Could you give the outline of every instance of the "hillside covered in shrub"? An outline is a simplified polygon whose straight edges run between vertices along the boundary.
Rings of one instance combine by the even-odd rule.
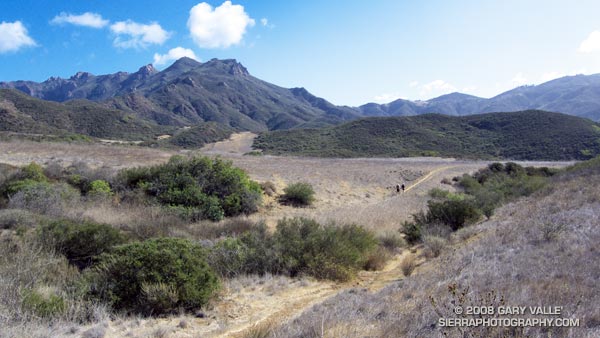
[[[254,142],[254,147],[270,154],[327,157],[393,157],[432,156],[468,158],[529,160],[581,160],[588,159],[600,154],[600,125],[590,120],[557,113],[531,110],[511,113],[494,113],[457,117],[434,114],[402,117],[368,118],[350,122],[339,126],[320,129],[300,129],[284,131],[274,131],[261,134]]]

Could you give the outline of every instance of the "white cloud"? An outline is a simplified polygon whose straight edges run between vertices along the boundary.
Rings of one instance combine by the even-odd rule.
[[[419,82],[417,81],[413,81],[409,83],[409,87],[413,88],[418,86]]]
[[[212,6],[204,2],[193,7],[190,11],[190,15],[187,24],[194,42],[199,46],[205,48],[225,48],[240,43],[247,28],[255,25],[255,20],[249,17],[242,5],[232,5],[231,1],[225,1],[222,5],[213,9]]]
[[[421,89],[420,94],[421,98],[430,98],[435,97],[457,91],[456,87],[442,80],[435,80],[421,86],[420,89]]]
[[[379,103],[389,103],[398,99],[403,99],[403,97],[398,93],[383,93],[374,97],[373,98],[374,102]]]
[[[583,41],[582,41],[579,47],[578,51],[582,53],[589,53],[597,51],[600,51],[600,31],[594,31],[589,34],[589,36]]]
[[[110,26],[110,30],[117,36],[113,42],[114,46],[122,48],[144,48],[153,44],[161,45],[170,37],[170,33],[164,30],[158,23],[142,24],[129,20],[125,21],[117,22]]]
[[[262,18],[260,21],[263,27],[264,26],[268,26],[268,19],[266,18]]]
[[[527,79],[524,77],[523,73],[519,72],[511,80],[511,84],[515,86],[521,86],[526,84],[527,83]]]
[[[199,61],[199,59],[191,49],[187,49],[182,47],[177,47],[168,51],[167,54],[162,54],[154,53],[154,60],[153,64],[156,66],[160,66],[179,59],[183,57],[187,57]]]
[[[18,50],[24,47],[32,46],[36,46],[35,41],[28,35],[28,31],[20,21],[16,21],[12,23],[3,21],[0,25],[0,53],[13,52]]]
[[[94,28],[102,28],[109,24],[108,20],[103,19],[101,15],[95,13],[87,12],[80,15],[68,14],[63,12],[53,18],[50,22],[52,24],[70,24]]]

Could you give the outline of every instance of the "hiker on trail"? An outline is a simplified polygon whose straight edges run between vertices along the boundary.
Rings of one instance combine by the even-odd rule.
[[[403,193],[405,190],[405,184],[402,184],[401,187]]]
[[[398,184],[397,183],[396,188],[397,193],[399,193],[401,188],[400,184]]]

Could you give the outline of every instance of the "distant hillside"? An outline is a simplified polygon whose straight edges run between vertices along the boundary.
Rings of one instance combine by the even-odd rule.
[[[252,76],[243,65],[234,60],[211,60],[205,63],[201,63],[188,58],[182,58],[166,69],[160,72],[149,65],[132,74],[121,72],[109,75],[96,76],[89,73],[81,72],[68,79],[51,78],[41,83],[22,81],[0,83],[0,88],[15,88],[27,94],[41,99],[61,102],[74,99],[86,99],[100,102],[106,107],[121,110],[147,120],[163,125],[183,127],[210,121],[241,130],[258,131],[293,128],[299,126],[318,127],[336,124],[360,117],[357,109],[335,106],[323,99],[314,96],[303,88],[287,89],[266,82]]]
[[[455,116],[460,116],[491,112],[508,112],[534,109],[557,112],[591,119],[600,122],[600,74],[584,75],[568,76],[557,79],[535,86],[522,86],[506,92],[489,99],[458,93],[449,94],[425,101],[397,100],[387,104],[380,104],[370,103],[359,107],[363,116],[408,116],[429,113],[437,113]]]
[[[155,136],[176,129],[163,127],[150,122],[141,120],[134,115],[113,109],[109,109],[99,104],[85,100],[75,100],[64,103],[59,103],[40,100],[26,95],[19,91],[11,89],[0,89],[0,130],[21,133],[44,134],[53,134],[76,133],[101,138],[112,138],[130,140],[142,140],[154,138]]]
[[[434,114],[404,117],[366,118],[329,128],[281,131],[275,131],[261,134],[255,141],[254,147],[271,154],[297,155],[327,157],[385,157],[434,156],[468,158],[499,158],[521,160],[561,160],[586,159],[600,154],[600,125],[589,120],[563,114],[532,110],[512,113],[494,113],[457,117]]]

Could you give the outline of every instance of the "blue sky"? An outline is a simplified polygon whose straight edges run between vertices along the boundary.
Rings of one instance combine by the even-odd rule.
[[[396,98],[428,99],[454,90],[488,98],[518,85],[537,84],[563,75],[600,73],[600,1],[513,1],[338,1],[244,1],[82,0],[1,0],[0,5],[0,81],[23,79],[41,81],[51,76],[68,77],[79,71],[103,74],[121,71],[133,72],[143,65],[153,62],[158,69],[166,68],[177,57],[185,55],[204,61],[214,58],[236,58],[245,65],[254,76],[284,87],[302,86],[336,104],[358,105],[370,102],[389,102]]]

